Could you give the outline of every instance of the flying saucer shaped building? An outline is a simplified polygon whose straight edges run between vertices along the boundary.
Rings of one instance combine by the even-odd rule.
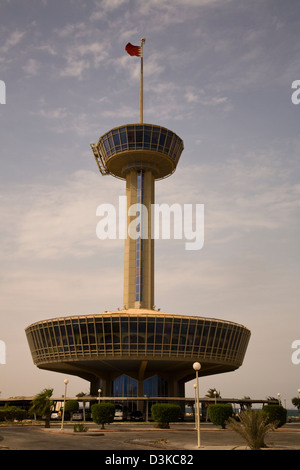
[[[182,139],[172,131],[157,125],[143,123],[140,115],[140,122],[117,127],[107,132],[91,147],[101,175],[111,175],[126,181],[127,210],[127,228],[132,220],[130,207],[147,207],[147,212],[138,211],[140,236],[133,237],[128,235],[125,240],[123,310],[90,315],[61,317],[40,321],[27,327],[26,334],[34,363],[38,368],[78,376],[90,382],[90,391],[93,396],[101,386],[103,396],[116,397],[141,397],[145,395],[155,397],[184,397],[184,383],[194,378],[193,362],[201,362],[200,376],[234,371],[242,365],[250,337],[250,331],[242,325],[228,321],[184,314],[180,315],[156,311],[154,305],[154,240],[150,237],[141,237],[145,225],[151,235],[151,206],[155,201],[155,181],[169,176],[175,171],[184,147]]]

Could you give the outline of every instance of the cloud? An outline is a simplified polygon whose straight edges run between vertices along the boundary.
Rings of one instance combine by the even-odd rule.
[[[40,67],[38,61],[34,59],[28,59],[27,63],[22,67],[28,77],[31,77],[37,75]]]
[[[83,73],[84,71],[89,69],[90,65],[88,61],[87,60],[83,60],[76,58],[71,55],[66,58],[67,62],[66,66],[61,70],[60,75],[62,77],[71,77],[82,78]]]
[[[94,21],[95,22],[100,20],[110,13],[114,10],[123,6],[124,5],[129,3],[129,0],[103,0],[99,1],[95,1],[96,7],[89,17],[90,21]]]
[[[61,38],[69,38],[76,39],[86,35],[90,33],[89,32],[87,28],[87,24],[84,22],[78,22],[74,23],[70,23],[63,26],[62,28],[58,29],[57,28],[53,31]]]
[[[292,173],[287,171],[281,160],[281,156],[274,151],[269,153],[246,153],[237,159],[231,158],[226,159],[216,167],[212,164],[199,164],[180,169],[180,194],[178,189],[177,174],[165,184],[158,186],[157,191],[162,202],[174,203],[180,201],[184,202],[203,203],[205,207],[205,239],[211,245],[221,244],[230,246],[233,239],[242,241],[245,237],[253,236],[257,241],[263,233],[268,233],[270,238],[275,241],[285,234],[287,228],[294,227],[289,236],[291,237],[298,224],[296,215],[300,207],[300,184],[291,181]],[[284,246],[289,247],[287,238]],[[199,188],[197,181],[201,181],[201,187]],[[228,255],[231,256],[231,248]]]
[[[257,155],[249,165],[249,156],[243,160],[227,160],[217,169],[209,164],[180,169],[180,189],[175,176],[163,185],[158,184],[156,202],[205,204],[205,236],[210,245],[215,244],[231,245],[232,239],[242,239],[250,233],[254,235],[261,229],[273,232],[278,236],[279,231],[292,223],[296,212],[299,208],[300,184],[291,185],[284,169],[280,169],[274,155],[261,157]],[[99,182],[100,174],[86,171],[80,171],[70,176],[62,185],[30,186],[25,190],[14,188],[16,194],[27,194],[20,200],[13,199],[9,204],[11,190],[8,195],[2,195],[2,208],[1,219],[7,233],[2,234],[4,246],[14,243],[15,247],[12,252],[18,257],[35,257],[43,259],[54,259],[68,256],[83,257],[92,255],[99,247],[99,241],[96,236],[96,227],[97,223],[96,208],[101,202],[118,204],[118,196],[124,194],[124,185],[104,178]],[[106,242],[105,247],[116,247],[115,243]],[[18,221],[16,230],[16,223],[11,224],[15,217]],[[200,191],[197,181],[202,181]],[[56,113],[63,115],[64,109]],[[9,227],[13,230],[10,234]]]
[[[25,189],[19,188],[16,192],[20,195],[20,199],[14,198],[10,201],[11,189],[6,195],[2,195],[1,213],[3,224],[6,229],[2,235],[2,243],[6,246],[14,247],[8,255],[15,259],[21,258],[44,259],[58,259],[68,257],[88,257],[102,248],[116,248],[118,242],[114,240],[103,245],[96,235],[96,227],[98,220],[96,216],[97,206],[102,202],[118,201],[116,194],[117,184],[111,185],[107,180],[102,182],[102,190],[99,190],[99,180],[101,176],[96,173],[84,171],[80,171],[72,175],[61,185],[30,185],[25,190],[26,196],[21,197]]]
[[[23,31],[15,30],[17,31],[12,32],[9,36],[4,43],[4,45],[0,47],[0,53],[4,53],[5,54],[9,53],[12,48],[19,44],[25,35],[26,33]]]
[[[107,47],[108,47],[107,43],[103,42],[93,42],[91,43],[80,43],[75,45],[69,46],[66,55],[65,53],[66,64],[60,72],[60,76],[65,77],[75,77],[81,79],[85,71],[93,67],[97,69],[99,65],[108,55]]]
[[[58,107],[60,108],[50,109],[40,109],[40,111],[36,112],[32,112],[32,114],[37,115],[41,117],[46,118],[52,120],[57,120],[65,119],[69,114],[66,108]]]

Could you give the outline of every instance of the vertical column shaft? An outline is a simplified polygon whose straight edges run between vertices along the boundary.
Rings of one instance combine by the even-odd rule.
[[[131,170],[126,177],[127,215],[127,237],[125,241],[124,280],[124,296],[123,298],[124,308],[141,308],[152,309],[154,304],[154,241],[151,237],[151,207],[154,202],[154,178],[151,171]]]

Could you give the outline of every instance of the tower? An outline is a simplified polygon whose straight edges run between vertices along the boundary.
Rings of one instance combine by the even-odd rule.
[[[141,308],[152,309],[154,304],[154,241],[151,236],[152,230],[152,204],[154,204],[155,180],[167,177],[174,172],[183,149],[183,142],[175,133],[160,126],[139,123],[119,127],[111,130],[100,138],[97,144],[91,145],[99,169],[102,175],[111,175],[126,180],[127,212],[127,229],[128,235],[125,241],[124,279],[124,294],[123,301],[125,309],[132,308]],[[129,230],[133,221],[131,216],[135,217],[135,229]]]
[[[201,376],[234,371],[242,365],[250,337],[250,331],[242,325],[228,321],[195,316],[159,312],[154,309],[154,241],[152,236],[152,206],[155,196],[155,181],[170,176],[175,170],[184,147],[182,139],[173,132],[161,126],[143,123],[143,48],[145,40],[141,39],[141,46],[133,46],[128,43],[125,49],[128,53],[141,59],[140,109],[139,122],[115,127],[101,136],[91,147],[101,175],[111,175],[126,181],[127,215],[124,262],[123,309],[116,312],[53,318],[35,323],[25,329],[33,360],[39,368],[78,376],[90,382],[91,395],[96,395],[100,385],[105,397],[143,397],[147,395],[155,397],[184,397],[184,383],[195,377],[192,366],[195,361],[201,362]]]
[[[155,196],[155,180],[165,178],[174,172],[184,147],[183,142],[175,133],[163,127],[143,123],[143,46],[146,41],[143,37],[140,47],[127,44],[126,49],[128,53],[141,58],[140,91],[140,114],[139,123],[114,128],[102,136],[97,143],[91,145],[101,175],[111,175],[126,180],[127,214],[124,267],[124,284],[123,301],[124,309],[129,309],[141,308],[152,309],[154,304],[154,241],[152,237],[152,206]],[[136,230],[130,230],[132,216],[138,215],[137,219]]]

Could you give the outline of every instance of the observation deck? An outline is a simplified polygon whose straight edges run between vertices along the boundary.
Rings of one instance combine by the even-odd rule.
[[[205,376],[237,370],[242,364],[250,337],[250,331],[242,325],[224,320],[173,314],[144,309],[131,309],[92,315],[62,317],[40,321],[27,327],[26,333],[33,360],[37,368],[75,375],[91,382],[92,389],[96,394],[101,376],[105,390],[104,396],[111,396],[112,391],[109,385],[122,373],[141,381],[158,374],[169,382],[169,396],[177,396],[180,386],[184,397],[184,383],[194,378],[193,364],[196,360],[201,362],[201,376]],[[172,389],[178,382],[178,388]]]
[[[172,174],[175,170],[184,147],[183,140],[173,132],[163,127],[150,124],[131,124],[114,128],[102,136],[97,143],[91,144],[92,149],[99,169],[102,175],[110,174],[121,179],[125,179],[128,172],[133,169],[143,170],[152,172],[155,179],[162,179]]]

